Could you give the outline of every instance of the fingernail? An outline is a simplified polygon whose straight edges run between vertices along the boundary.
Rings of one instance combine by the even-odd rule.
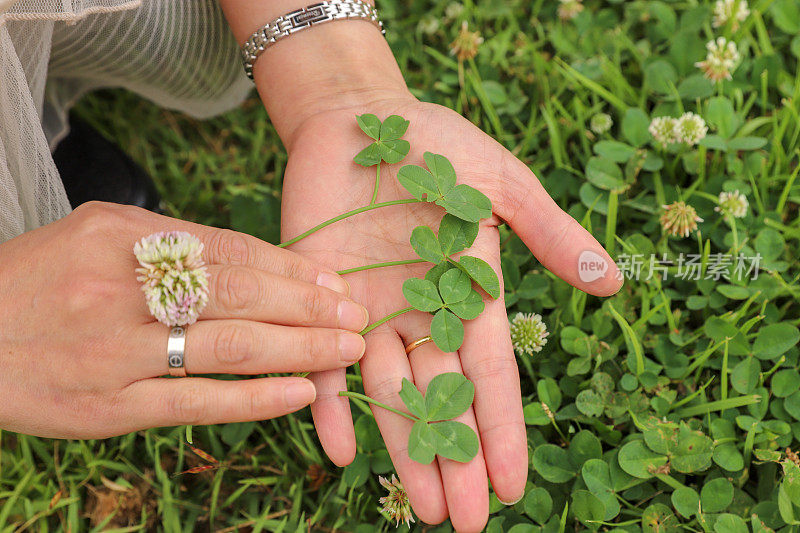
[[[338,307],[338,327],[354,331],[360,331],[365,328],[368,322],[368,311],[361,305],[349,300],[343,300]]]
[[[361,359],[361,358],[365,352],[365,342],[362,336],[355,333],[344,332],[339,335],[338,346],[338,350],[340,360],[351,364]]]
[[[316,284],[320,286],[325,287],[339,293],[346,295],[350,295],[350,286],[346,281],[337,274],[326,272],[322,272],[317,276]]]
[[[524,491],[517,499],[511,502],[506,502],[502,500],[498,497],[498,501],[499,501],[504,505],[508,506],[512,506],[521,501],[524,496]]]
[[[314,385],[309,381],[306,380],[290,384],[285,389],[285,402],[289,409],[298,409],[310,404],[315,400],[316,392]]]

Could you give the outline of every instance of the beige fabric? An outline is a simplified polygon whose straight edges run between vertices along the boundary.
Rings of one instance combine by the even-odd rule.
[[[219,6],[212,0],[21,0],[0,13],[0,242],[65,216],[70,208],[50,152],[66,132],[66,118],[69,107],[87,91],[105,87],[122,87],[136,92],[160,105],[204,118],[238,105],[253,87],[242,72],[237,46],[226,25]]]

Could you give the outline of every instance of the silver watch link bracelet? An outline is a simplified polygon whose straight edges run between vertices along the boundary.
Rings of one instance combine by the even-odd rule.
[[[242,56],[245,72],[249,78],[253,80],[253,68],[256,60],[262,52],[278,41],[295,33],[321,23],[330,22],[337,20],[358,19],[371,22],[385,34],[383,25],[378,16],[376,8],[370,4],[361,0],[326,0],[291,12],[281,16],[275,19],[253,33],[242,46]]]

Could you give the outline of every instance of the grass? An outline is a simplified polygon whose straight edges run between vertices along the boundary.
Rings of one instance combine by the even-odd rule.
[[[800,491],[790,452],[800,446],[800,380],[796,332],[800,321],[797,245],[800,238],[798,164],[800,133],[800,9],[790,0],[756,0],[741,28],[711,26],[712,2],[585,1],[586,9],[573,21],[558,21],[554,3],[542,0],[475,3],[467,0],[458,14],[449,2],[382,2],[388,39],[416,96],[457,109],[530,165],[558,204],[592,231],[613,255],[653,254],[673,260],[658,277],[627,281],[624,290],[606,303],[576,291],[543,270],[510,232],[503,230],[503,260],[509,312],[540,312],[550,332],[549,343],[533,358],[519,358],[531,456],[527,498],[509,509],[493,502],[490,531],[556,531],[618,527],[628,531],[746,531],[762,522],[775,530],[797,531],[795,516],[800,517]],[[207,463],[185,447],[182,428],[155,429],[102,441],[56,441],[0,432],[0,530],[233,531],[378,531],[395,529],[380,516],[377,500],[383,493],[373,474],[393,471],[365,405],[355,401],[360,455],[352,468],[336,469],[322,454],[307,411],[273,421],[194,428],[194,443],[221,461],[219,466],[197,474],[174,474]],[[156,178],[168,214],[211,225],[234,228],[276,242],[280,185],[287,156],[256,97],[220,117],[202,122],[165,110],[125,92],[107,91],[84,98],[75,111],[121,145]],[[704,273],[717,254],[741,252],[765,258],[758,280],[679,279],[678,254],[697,254]],[[699,147],[658,149],[646,131],[649,118],[692,110],[709,123],[709,134]],[[704,43],[719,34],[736,40],[743,57],[731,80],[715,86],[701,80],[693,63],[705,57]],[[658,222],[661,206],[682,198],[705,219],[688,239],[665,237]],[[459,63],[447,51],[464,19],[485,38],[475,59]],[[720,190],[741,190],[750,202],[746,218],[726,220],[713,210]],[[588,121],[598,112],[610,113],[615,124],[607,134],[592,133]],[[734,497],[717,501],[701,487],[716,478]],[[596,174],[596,158],[604,159],[610,174]],[[697,495],[702,514],[685,511]],[[361,388],[359,376],[352,374],[350,390]],[[552,420],[543,413],[542,402],[555,414]]]

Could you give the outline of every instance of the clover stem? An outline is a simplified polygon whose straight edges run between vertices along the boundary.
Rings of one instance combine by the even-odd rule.
[[[373,193],[370,205],[374,205],[376,203],[379,187],[380,179],[381,161],[378,161],[377,166],[376,172],[376,176]]]
[[[414,310],[414,307],[408,307],[390,314],[369,325],[363,330],[360,333],[362,336],[383,324],[394,318],[403,314]]]
[[[276,246],[283,248],[295,243],[328,226],[329,225],[355,215],[376,209],[389,206],[425,202],[417,199],[403,199],[377,203],[355,209],[339,215],[319,224],[303,233],[289,240],[279,244]]]
[[[551,418],[551,422],[553,426],[566,444],[570,442],[569,440],[564,434],[556,422],[553,418]]]
[[[361,271],[385,267],[396,266],[421,263],[426,261],[422,259],[411,259],[409,260],[403,260],[378,263],[337,271],[339,275],[347,274]]]
[[[407,418],[415,422],[419,420],[416,417],[387,405],[362,394],[345,390],[338,393],[339,396],[355,398],[377,406]]]

